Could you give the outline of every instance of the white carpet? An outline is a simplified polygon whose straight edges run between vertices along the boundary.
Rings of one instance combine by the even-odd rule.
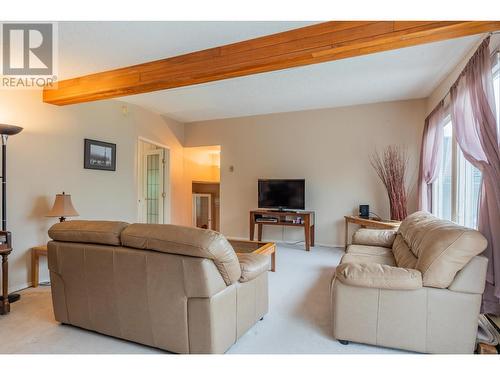
[[[302,246],[279,245],[277,255],[277,272],[269,274],[270,300],[269,313],[238,341],[228,352],[234,354],[264,354],[268,353],[307,354],[339,354],[356,353],[361,354],[404,353],[400,351],[353,343],[346,346],[340,344],[332,337],[329,314],[329,284],[335,268],[343,253],[343,249],[335,248],[315,247],[309,252],[304,251]],[[0,354],[15,353],[72,353],[77,354],[82,353],[135,353],[139,354],[152,353],[166,353],[160,350],[68,326],[57,323],[53,317],[49,287],[38,287],[24,290],[20,301],[12,305],[12,313],[6,316],[0,316]]]

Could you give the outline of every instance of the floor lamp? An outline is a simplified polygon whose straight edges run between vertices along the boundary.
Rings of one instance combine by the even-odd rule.
[[[8,137],[19,133],[24,129],[21,127],[4,124],[0,124],[0,134],[2,141],[2,174],[0,177],[2,181],[2,223],[1,228],[3,232],[7,232],[7,226],[6,189],[6,185],[7,181],[6,178],[6,161],[7,143]],[[20,294],[9,294],[8,297],[8,303],[14,302],[20,299]],[[5,274],[7,267],[3,268],[3,288],[7,288],[5,284],[8,280]],[[10,242],[10,233],[7,233],[6,237],[6,241]]]

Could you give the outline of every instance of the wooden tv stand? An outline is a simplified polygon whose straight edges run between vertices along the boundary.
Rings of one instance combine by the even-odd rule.
[[[250,213],[250,218],[249,222],[250,226],[250,240],[253,242],[256,223],[258,227],[258,241],[262,241],[262,234],[263,226],[266,225],[302,227],[304,228],[305,242],[305,247],[307,251],[310,251],[310,247],[314,246],[315,238],[315,211],[283,211],[261,210],[252,210]],[[286,220],[286,217],[301,218],[303,223],[295,223]],[[263,216],[277,220],[275,221],[258,221]]]

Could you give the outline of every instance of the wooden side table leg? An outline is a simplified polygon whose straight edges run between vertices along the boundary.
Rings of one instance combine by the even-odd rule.
[[[32,268],[31,272],[32,276],[32,285],[34,288],[38,287],[39,283],[39,256],[36,250],[34,248],[32,251],[32,262],[31,266]]]
[[[10,311],[10,305],[8,295],[8,254],[2,254],[2,292],[3,300],[1,305],[0,314],[8,314]]]
[[[263,228],[263,224],[260,224],[259,222],[258,227],[258,241],[262,241],[262,234]]]
[[[249,240],[252,241],[254,240],[255,222],[254,219],[254,215],[251,213],[250,212],[250,217],[249,224],[250,222],[249,235]]]
[[[315,245],[315,227],[314,223],[311,227],[311,246],[314,247]]]
[[[348,221],[349,220],[345,219],[345,244],[344,249],[347,250],[348,242]]]
[[[271,255],[271,271],[274,272],[276,271],[276,251],[274,251]]]
[[[306,251],[310,251],[311,233],[311,228],[310,223],[309,216],[307,216],[306,215],[304,224],[305,234],[305,245]]]

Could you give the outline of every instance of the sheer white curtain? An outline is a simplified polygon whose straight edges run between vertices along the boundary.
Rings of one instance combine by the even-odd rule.
[[[470,60],[457,81],[450,90],[451,100],[451,112],[455,138],[465,158],[472,164],[481,171],[483,177],[478,217],[478,230],[488,239],[488,246],[484,254],[488,257],[489,261],[485,292],[483,296],[483,312],[488,313],[500,314],[500,149],[497,125],[492,71],[489,47],[489,38],[486,38]]]
[[[420,157],[418,187],[418,204],[419,210],[423,210],[431,212],[432,206],[432,188],[431,184],[435,181],[438,176],[439,167],[442,156],[442,149],[443,129],[444,121],[446,114],[443,101],[441,101],[435,109],[428,116],[425,121],[422,140]]]

